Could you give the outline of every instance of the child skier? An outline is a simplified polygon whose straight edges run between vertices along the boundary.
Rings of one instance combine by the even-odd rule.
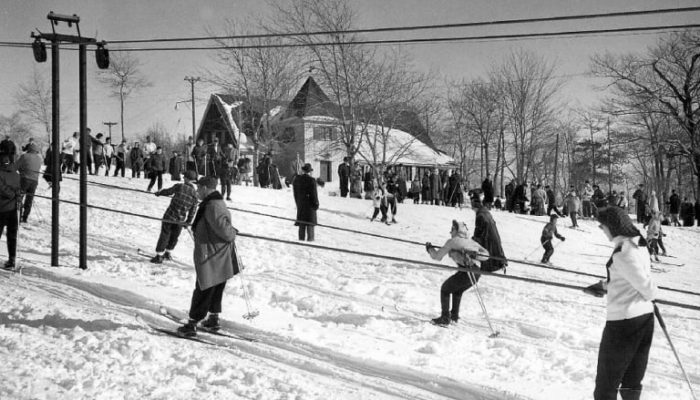
[[[386,222],[387,216],[386,211],[386,207],[383,207],[382,204],[384,193],[382,189],[376,185],[376,181],[372,193],[372,198],[374,209],[373,215],[370,221],[373,222],[378,215],[381,209],[382,215],[382,221]]]
[[[661,233],[660,215],[658,211],[651,211],[651,218],[647,227],[647,234],[648,250],[651,258],[652,256],[654,261],[659,262],[658,253],[659,251],[658,244]]]
[[[545,250],[544,254],[541,261],[542,263],[549,264],[549,260],[553,253],[554,249],[551,242],[555,236],[561,241],[565,241],[565,238],[559,234],[558,234],[556,226],[558,218],[557,214],[550,214],[550,221],[543,229],[542,234],[540,240]]]

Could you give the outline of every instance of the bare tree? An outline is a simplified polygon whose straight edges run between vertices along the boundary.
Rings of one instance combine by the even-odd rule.
[[[509,129],[512,133],[516,164],[516,178],[521,182],[527,179],[538,152],[542,150],[542,144],[547,143],[552,132],[555,112],[555,97],[560,89],[562,84],[555,79],[555,68],[554,64],[530,52],[518,51],[510,54],[500,66],[496,67],[493,73],[502,85],[502,91],[505,103],[506,117]]]
[[[50,85],[36,68],[34,68],[32,76],[28,81],[19,85],[14,96],[19,110],[24,116],[25,114],[32,123],[40,125],[47,135],[47,143],[51,143],[52,129],[52,90]]]
[[[23,143],[27,141],[31,135],[31,127],[21,119],[22,112],[16,112],[9,116],[0,115],[0,134],[3,138],[8,137],[16,143]]]
[[[654,113],[668,116],[678,129],[671,129],[669,133],[675,137],[669,138],[677,152],[687,157],[693,173],[696,177],[696,187],[700,189],[700,60],[700,32],[696,30],[688,30],[680,33],[672,33],[660,39],[656,46],[650,49],[644,54],[629,54],[621,56],[606,54],[593,56],[591,69],[594,75],[609,79],[617,104],[622,108],[634,113],[641,108]]]
[[[110,58],[110,65],[108,70],[99,70],[97,79],[111,90],[110,96],[119,98],[120,102],[120,124],[122,139],[124,139],[124,104],[126,99],[135,92],[146,88],[152,86],[151,82],[141,74],[140,69],[142,63],[134,56],[128,52],[113,52]]]

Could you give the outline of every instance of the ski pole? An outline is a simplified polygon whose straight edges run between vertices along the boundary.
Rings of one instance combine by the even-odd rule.
[[[543,245],[551,241],[551,239],[549,239],[544,242],[542,242],[540,246],[538,246],[532,251],[527,255],[523,258],[526,260],[530,257],[536,252],[541,249],[541,245]]]
[[[664,321],[655,302],[654,304],[654,313],[662,329],[669,344],[674,355],[683,374],[689,388],[691,395],[694,400],[698,400],[695,394],[690,380],[683,365],[677,352],[672,342]]]
[[[494,330],[492,325],[488,314],[482,297],[479,290],[477,281],[472,272],[467,272],[468,276],[472,285],[475,289],[478,301],[479,302],[487,322],[492,333],[489,337],[494,338],[498,336],[499,332]]]
[[[243,315],[244,318],[251,320],[259,315],[259,311],[255,310],[251,312],[251,307],[250,300],[246,286],[242,274],[244,267],[240,258],[235,242],[231,242],[234,248],[239,269],[239,273],[238,274],[240,278],[242,290],[243,292],[247,310],[247,314]]]

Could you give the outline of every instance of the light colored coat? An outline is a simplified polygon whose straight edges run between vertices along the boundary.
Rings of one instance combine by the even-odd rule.
[[[197,278],[200,290],[205,290],[228,280],[240,271],[234,240],[238,231],[231,225],[231,216],[219,194],[218,198],[210,199],[204,206],[203,215],[194,227],[194,250],[193,255]]]

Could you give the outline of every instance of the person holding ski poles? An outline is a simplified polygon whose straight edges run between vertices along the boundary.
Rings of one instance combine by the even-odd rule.
[[[545,225],[542,232],[540,240],[545,251],[542,258],[541,263],[546,264],[550,264],[549,260],[554,252],[554,248],[552,244],[553,237],[557,237],[560,241],[565,241],[565,237],[561,236],[557,231],[556,227],[558,219],[558,214],[550,214],[550,222]]]
[[[197,194],[201,202],[193,222],[192,227],[194,242],[194,251],[193,256],[196,273],[196,283],[191,302],[188,322],[176,330],[180,336],[192,337],[197,335],[197,324],[208,315],[202,326],[210,330],[216,330],[220,329],[219,316],[222,310],[222,298],[227,281],[242,271],[242,267],[239,263],[235,245],[235,241],[238,230],[232,226],[231,215],[227,208],[222,195],[216,190],[218,181],[214,176],[206,176],[197,181]]]
[[[601,297],[607,292],[607,315],[599,349],[596,380],[594,394],[594,400],[610,400],[617,399],[618,391],[623,399],[640,399],[642,388],[641,382],[645,373],[654,330],[654,302],[658,290],[651,280],[651,263],[646,250],[646,242],[625,211],[618,207],[607,207],[599,210],[597,217],[600,227],[606,236],[614,245],[614,250],[606,265],[608,278],[588,287],[585,292]],[[633,239],[640,237],[637,243]]]
[[[197,176],[196,172],[192,170],[187,170],[184,175],[184,183],[175,185],[169,188],[157,191],[154,196],[168,196],[173,195],[169,206],[164,215],[160,233],[156,247],[156,254],[150,261],[156,264],[162,264],[164,260],[172,260],[171,252],[177,244],[179,236],[183,228],[182,221],[187,225],[191,223],[194,217],[198,199],[195,184],[197,180]]]
[[[451,236],[441,248],[437,248],[429,242],[426,243],[426,249],[432,259],[440,261],[447,255],[460,267],[464,268],[471,267],[478,267],[475,261],[485,261],[489,259],[489,252],[475,241],[469,238],[469,234],[465,223],[452,220]],[[440,293],[441,313],[440,317],[431,320],[436,325],[448,325],[459,320],[459,313],[461,298],[464,292],[478,282],[480,274],[473,277],[471,273],[464,271],[458,271],[442,284]],[[452,308],[450,312],[450,295],[452,299]]]

